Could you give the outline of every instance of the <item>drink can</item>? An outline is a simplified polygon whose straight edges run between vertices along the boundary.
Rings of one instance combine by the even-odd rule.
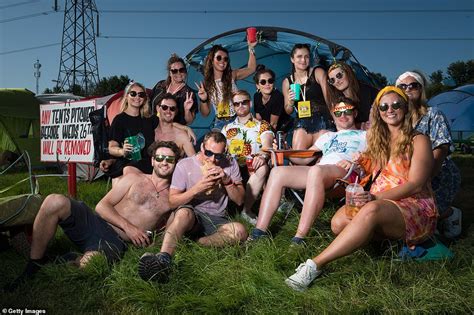
[[[284,138],[283,131],[277,131],[276,137],[277,147],[278,150],[282,150],[284,147]]]
[[[132,152],[131,152],[125,157],[127,158],[134,161],[138,161],[141,160],[141,151],[140,144],[138,141],[138,136],[131,136],[126,138],[126,141],[133,146]]]

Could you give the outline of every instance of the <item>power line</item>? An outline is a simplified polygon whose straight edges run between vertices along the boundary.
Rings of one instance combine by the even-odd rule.
[[[99,35],[100,38],[111,39],[158,39],[179,40],[205,40],[209,38],[207,37],[192,37],[186,36],[188,37],[170,36],[115,36],[103,35]]]
[[[57,11],[43,11],[45,12],[36,13],[28,15],[21,16],[8,19],[2,20],[0,20],[0,24],[24,19],[40,16],[45,15],[47,15],[51,13],[55,13]]]
[[[351,9],[311,10],[238,10],[112,10],[102,9],[99,13],[124,14],[136,13],[143,14],[166,14],[170,13],[181,14],[185,13],[188,14],[228,14],[249,13],[282,14],[299,14],[303,13],[320,14],[337,13],[352,14],[373,13],[377,14],[384,13],[443,13],[473,13],[474,9],[402,9],[375,9],[370,10],[362,9]]]
[[[0,9],[4,9],[12,7],[19,6],[26,4],[29,4],[34,2],[38,2],[38,0],[29,0],[31,1],[28,1],[17,3],[12,4],[8,5],[0,6]]]
[[[8,51],[4,52],[0,52],[0,55],[5,55],[10,54],[27,51],[29,50],[33,50],[38,49],[50,47],[62,44],[60,43],[51,43],[53,44],[49,44],[38,46],[37,46],[26,48],[15,50]]]

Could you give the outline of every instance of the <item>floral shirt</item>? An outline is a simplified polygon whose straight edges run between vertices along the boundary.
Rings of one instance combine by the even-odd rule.
[[[240,123],[237,118],[222,129],[222,133],[226,136],[229,153],[236,158],[240,165],[245,165],[245,158],[254,155],[260,151],[262,147],[261,136],[265,134],[270,134],[273,136],[269,123],[263,120],[259,121],[252,116],[245,124]]]
[[[453,152],[454,148],[452,143],[451,132],[450,128],[449,123],[445,115],[438,109],[432,107],[428,107],[428,111],[418,122],[415,128],[418,131],[430,137],[432,145],[432,150],[444,144],[449,144],[449,153]]]

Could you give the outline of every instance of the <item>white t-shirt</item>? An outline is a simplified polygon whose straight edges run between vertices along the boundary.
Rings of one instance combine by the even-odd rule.
[[[366,131],[360,130],[342,130],[337,132],[328,132],[320,136],[315,142],[315,146],[322,151],[323,155],[318,164],[322,165],[329,164],[335,164],[342,160],[352,160],[355,153],[364,151],[367,145],[366,140]]]

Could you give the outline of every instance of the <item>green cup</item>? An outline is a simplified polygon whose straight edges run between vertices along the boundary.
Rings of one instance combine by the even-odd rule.
[[[301,85],[297,83],[294,83],[290,85],[290,89],[295,93],[295,97],[294,99],[295,101],[299,101],[300,99],[300,95]]]
[[[141,160],[141,149],[139,141],[138,136],[132,136],[125,138],[125,141],[133,146],[132,152],[128,153],[126,156],[126,158],[134,161],[138,161]]]

